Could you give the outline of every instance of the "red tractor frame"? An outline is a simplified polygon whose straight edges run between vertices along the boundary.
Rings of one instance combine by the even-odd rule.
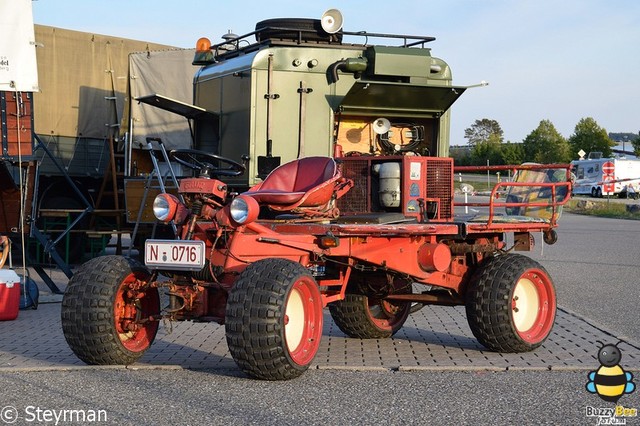
[[[251,377],[272,380],[292,379],[303,373],[312,362],[321,342],[324,307],[328,307],[333,321],[349,338],[387,338],[398,332],[411,312],[427,304],[464,305],[472,332],[487,349],[503,352],[531,351],[541,345],[552,329],[556,311],[556,294],[551,277],[538,262],[510,250],[532,250],[534,232],[541,232],[546,243],[554,243],[560,208],[571,195],[569,165],[519,166],[521,179],[498,184],[478,214],[454,214],[453,163],[450,158],[408,156],[386,157],[307,157],[279,166],[261,183],[237,196],[218,178],[243,174],[243,166],[230,160],[199,151],[179,150],[170,153],[175,160],[197,171],[198,177],[181,180],[179,197],[162,193],[153,204],[157,219],[175,223],[181,236],[176,240],[147,240],[143,264],[121,256],[102,256],[83,264],[70,281],[63,301],[62,321],[65,337],[77,357],[90,364],[127,364],[135,362],[153,342],[160,319],[210,321],[224,324],[230,353],[240,368]],[[166,289],[169,304],[162,309],[158,289]],[[384,168],[399,172],[385,182]],[[507,193],[506,201],[500,201],[497,195]]]

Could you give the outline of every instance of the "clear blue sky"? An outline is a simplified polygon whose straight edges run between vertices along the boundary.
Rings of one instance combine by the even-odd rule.
[[[490,86],[468,90],[453,106],[451,144],[465,144],[464,132],[476,119],[487,118],[497,120],[504,130],[506,140],[519,143],[545,119],[550,120],[564,137],[569,137],[581,118],[592,117],[609,132],[639,132],[640,125],[640,0],[458,0],[436,1],[414,0],[355,0],[327,3],[315,1],[284,0],[260,1],[250,0],[225,2],[206,0],[34,0],[33,5],[34,21],[38,24],[161,43],[179,47],[193,47],[200,36],[207,36],[214,42],[230,29],[237,34],[250,33],[259,20],[278,17],[319,17],[325,9],[337,7],[344,13],[344,30],[436,36],[437,40],[431,43],[432,54],[447,61],[453,69],[454,85],[471,85],[486,79]]]

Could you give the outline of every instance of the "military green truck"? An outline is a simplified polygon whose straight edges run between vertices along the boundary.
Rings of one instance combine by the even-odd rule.
[[[329,12],[323,19],[270,19],[256,23],[255,31],[241,36],[226,35],[222,43],[213,45],[205,38],[199,39],[193,64],[202,66],[194,77],[194,105],[189,106],[157,94],[142,97],[137,100],[179,113],[193,120],[194,148],[246,163],[246,174],[226,180],[232,187],[243,188],[256,184],[279,164],[304,156],[331,155],[339,151],[347,156],[380,154],[389,155],[409,155],[448,156],[450,106],[467,88],[452,85],[452,71],[445,61],[432,55],[428,44],[434,37],[339,31],[327,33],[321,25],[331,17]],[[369,44],[380,40],[385,44]]]

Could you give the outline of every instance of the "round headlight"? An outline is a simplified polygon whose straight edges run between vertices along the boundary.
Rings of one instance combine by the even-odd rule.
[[[231,202],[230,209],[230,213],[231,217],[236,223],[240,224],[244,224],[247,219],[248,219],[249,215],[249,207],[247,202],[245,198],[241,197],[237,197]]]
[[[259,217],[260,207],[256,200],[250,196],[240,195],[233,199],[229,206],[229,216],[234,223],[238,225],[246,225],[254,221]]]
[[[170,220],[171,206],[168,199],[161,194],[155,197],[153,205],[153,211],[156,218],[161,221],[165,222]]]

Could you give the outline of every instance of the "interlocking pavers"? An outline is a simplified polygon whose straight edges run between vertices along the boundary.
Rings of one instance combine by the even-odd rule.
[[[347,338],[332,321],[328,311],[325,312],[323,338],[312,368],[332,369],[372,369],[497,370],[514,369],[540,370],[593,369],[599,367],[596,357],[599,345],[596,341],[618,343],[617,336],[564,309],[559,309],[555,327],[545,344],[534,352],[519,354],[502,354],[489,351],[477,342],[468,327],[463,307],[427,306],[409,317],[405,325],[393,338],[364,340]],[[34,310],[21,311],[17,320],[2,323],[0,327],[0,370],[96,368],[87,366],[75,357],[67,345],[61,330],[59,303],[47,303]],[[155,342],[139,362],[130,368],[162,368],[237,369],[227,349],[224,327],[213,323],[179,322],[161,325]],[[631,341],[619,344],[623,354],[622,363],[627,370],[640,370],[640,347]]]

